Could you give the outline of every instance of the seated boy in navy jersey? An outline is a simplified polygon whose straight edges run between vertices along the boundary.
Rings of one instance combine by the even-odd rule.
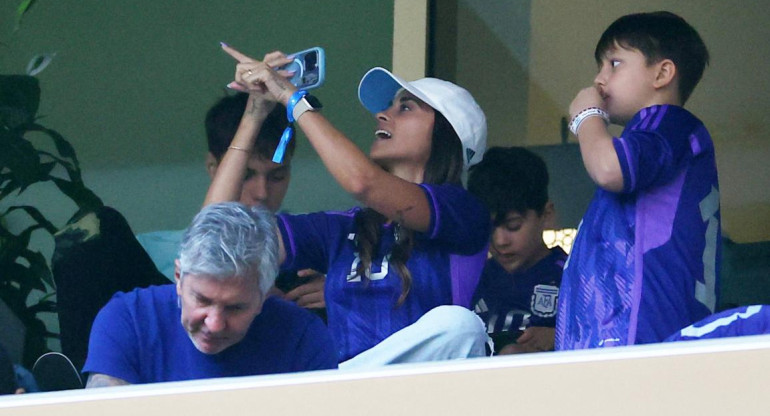
[[[709,57],[706,47],[695,29],[680,17],[668,12],[629,14],[613,22],[598,41],[594,54],[599,69],[593,85],[580,91],[570,105],[570,129],[577,137],[585,167],[598,188],[584,216],[563,274],[556,335],[556,350],[620,346],[661,341],[674,332],[713,313],[717,299],[721,244],[719,191],[713,142],[703,123],[682,107],[701,78]],[[626,127],[616,139],[606,130],[609,122]]]
[[[474,296],[475,310],[486,324],[488,333],[495,343],[495,354],[505,354],[553,350],[556,309],[562,270],[567,255],[559,246],[549,250],[543,239],[543,232],[554,215],[553,205],[548,196],[549,177],[544,161],[532,152],[520,147],[503,148],[495,146],[486,152],[482,161],[471,169],[467,189],[485,203],[491,214],[494,227],[490,243],[490,254]]]

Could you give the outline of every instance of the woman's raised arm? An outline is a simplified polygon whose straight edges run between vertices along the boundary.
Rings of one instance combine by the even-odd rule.
[[[409,180],[400,178],[386,171],[371,160],[348,138],[331,124],[324,116],[317,112],[305,112],[296,122],[306,135],[326,167],[338,183],[358,201],[408,228],[419,231],[426,231],[430,224],[430,208],[429,203],[422,189],[415,183]],[[290,99],[297,90],[287,79],[285,74],[278,73],[267,63],[254,60],[224,44],[223,49],[239,62],[236,67],[235,81],[240,87],[253,93],[262,93],[274,100],[288,105]],[[284,62],[290,62],[284,55]]]

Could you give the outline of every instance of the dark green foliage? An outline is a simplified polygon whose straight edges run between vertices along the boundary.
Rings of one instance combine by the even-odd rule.
[[[37,78],[24,75],[0,75],[0,207],[8,207],[0,210],[0,298],[11,308],[27,329],[25,345],[24,365],[31,366],[35,359],[47,350],[47,339],[58,335],[48,331],[38,315],[44,312],[56,312],[55,302],[51,300],[53,293],[48,293],[28,305],[34,291],[46,293],[55,287],[48,262],[41,253],[29,247],[33,232],[40,230],[52,236],[59,228],[47,220],[37,207],[25,205],[13,205],[13,198],[34,184],[50,181],[78,206],[72,218],[102,206],[102,201],[84,185],[75,151],[67,140],[57,132],[36,123],[40,99],[40,88]],[[48,138],[54,143],[55,153],[36,148],[25,136],[31,131]],[[16,218],[20,213],[29,219],[30,225],[18,233],[12,233],[5,222],[12,212]]]

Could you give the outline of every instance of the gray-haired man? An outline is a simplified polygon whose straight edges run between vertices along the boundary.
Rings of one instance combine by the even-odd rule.
[[[278,272],[277,240],[273,215],[267,209],[229,202],[207,206],[197,215],[184,235],[176,270],[176,284],[137,289],[129,293],[118,293],[99,313],[92,328],[88,356],[83,372],[89,374],[87,387],[265,374],[336,368],[337,358],[333,343],[320,319],[295,305],[275,297],[265,298]]]

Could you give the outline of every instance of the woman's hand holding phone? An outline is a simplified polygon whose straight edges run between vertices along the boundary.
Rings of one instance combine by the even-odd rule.
[[[289,71],[281,70],[276,71],[272,66],[279,67],[290,63],[294,61],[281,52],[277,51],[266,54],[263,61],[253,59],[226,44],[221,43],[223,50],[238,61],[233,82],[227,85],[232,89],[245,92],[261,94],[271,97],[273,101],[277,101],[286,104],[291,96],[298,89],[287,80],[294,74]]]

